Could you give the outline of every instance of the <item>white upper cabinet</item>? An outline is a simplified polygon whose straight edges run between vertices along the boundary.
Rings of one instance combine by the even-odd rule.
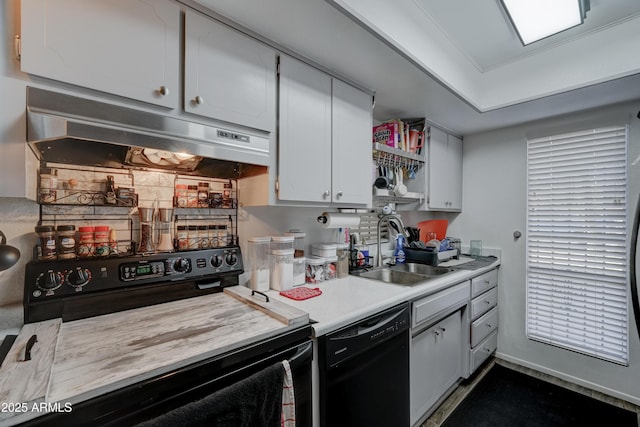
[[[333,79],[333,86],[332,127],[333,131],[332,158],[333,176],[332,189],[333,201],[338,203],[371,204],[371,172],[372,162],[369,154],[371,150],[372,115],[371,111],[372,101],[371,96],[339,80]]]
[[[270,132],[275,129],[276,93],[276,51],[222,24],[191,11],[187,11],[185,23],[185,57],[184,110],[191,113]]]
[[[279,200],[331,204],[371,205],[371,180],[371,96],[312,67],[283,55],[280,60],[279,139],[278,143],[279,161],[278,168]]]
[[[282,55],[280,59],[279,137],[278,146],[279,159],[278,172],[279,189],[278,194],[279,200],[331,203],[332,197],[331,167],[332,155],[331,150],[332,126],[331,122],[332,116],[331,106],[332,102],[332,80],[330,76],[301,62]]]
[[[24,72],[158,105],[173,108],[178,105],[180,56],[180,8],[176,3],[168,1],[122,0],[22,0],[21,16],[22,22],[22,45],[21,68]]]
[[[462,207],[462,140],[435,127],[431,127],[430,134],[428,157],[428,209],[444,211],[461,211]]]

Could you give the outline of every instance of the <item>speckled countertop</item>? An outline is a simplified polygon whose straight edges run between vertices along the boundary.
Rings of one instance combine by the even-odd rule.
[[[491,270],[500,265],[500,257],[496,261],[489,265],[473,270],[457,270],[439,277],[426,280],[422,283],[410,286],[394,285],[375,280],[350,275],[346,278],[331,280],[317,285],[309,284],[304,285],[310,288],[318,288],[322,291],[321,295],[306,300],[298,301],[279,295],[278,291],[272,290],[268,292],[269,296],[295,307],[308,313],[311,320],[317,322],[312,325],[315,337],[319,337],[401,303],[432,294]]]

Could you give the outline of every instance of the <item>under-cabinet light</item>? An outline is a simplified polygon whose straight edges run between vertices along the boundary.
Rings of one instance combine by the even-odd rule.
[[[576,26],[582,24],[589,8],[589,0],[501,0],[501,1],[519,36],[523,45],[526,45]]]

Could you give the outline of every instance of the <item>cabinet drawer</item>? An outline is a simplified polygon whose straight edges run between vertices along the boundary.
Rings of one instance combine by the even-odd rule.
[[[497,269],[495,269],[486,273],[471,279],[471,288],[472,292],[471,296],[474,297],[478,295],[487,290],[497,286],[498,278]]]
[[[497,305],[498,293],[497,287],[490,290],[478,296],[472,300],[471,305],[471,319],[475,319]]]
[[[473,348],[471,352],[470,363],[470,370],[472,374],[490,355],[494,353],[497,348],[497,331],[495,331],[481,343],[477,347]]]
[[[434,320],[437,315],[447,309],[452,308],[458,305],[464,305],[468,301],[469,289],[469,280],[457,285],[416,301],[412,305],[412,326],[416,327],[418,324]]]
[[[498,323],[498,310],[496,306],[493,309],[472,323],[471,328],[471,347],[475,347],[479,343],[492,332],[497,329]]]

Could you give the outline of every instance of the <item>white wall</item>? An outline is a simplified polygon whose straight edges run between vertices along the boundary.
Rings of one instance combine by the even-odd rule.
[[[456,220],[456,227],[465,239],[474,238],[482,239],[484,246],[502,248],[502,256],[499,281],[499,309],[500,321],[498,351],[500,357],[535,368],[640,404],[640,346],[630,303],[629,316],[630,365],[625,367],[529,340],[525,337],[525,267],[526,193],[526,137],[595,127],[613,122],[630,123],[629,165],[640,153],[640,120],[636,118],[640,105],[640,101],[584,113],[468,136],[464,138],[463,185],[464,210]],[[629,166],[629,227],[640,190],[640,166]],[[521,230],[523,237],[516,241],[512,233]]]

